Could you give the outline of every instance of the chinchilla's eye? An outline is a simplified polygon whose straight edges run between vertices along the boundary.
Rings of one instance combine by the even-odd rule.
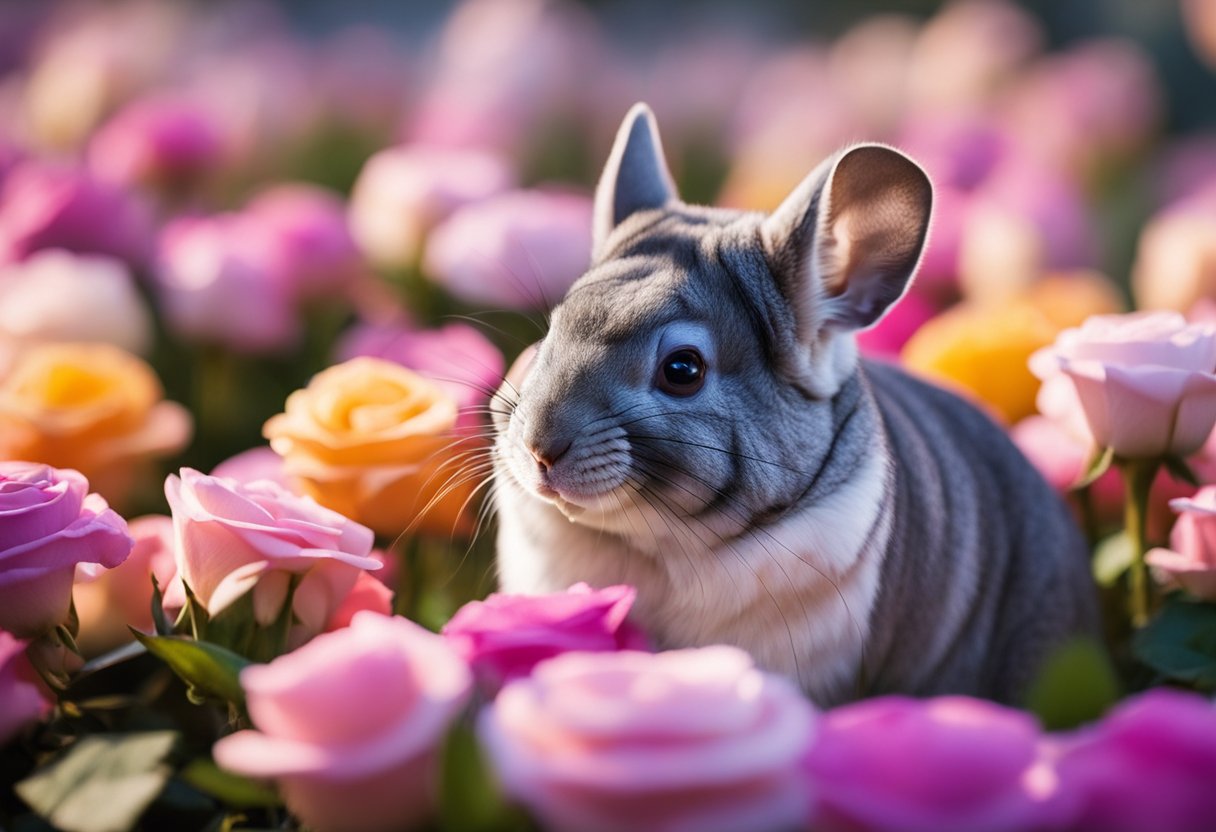
[[[679,396],[689,396],[699,391],[704,384],[706,372],[705,362],[700,352],[693,347],[681,347],[667,354],[660,363],[657,381],[658,387],[666,393]]]

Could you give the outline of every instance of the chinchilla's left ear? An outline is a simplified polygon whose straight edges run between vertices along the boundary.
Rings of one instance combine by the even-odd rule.
[[[659,208],[678,199],[676,189],[665,161],[658,130],[653,113],[645,103],[637,103],[630,110],[621,124],[595,193],[593,221],[593,260],[598,260],[603,253],[605,241],[614,228],[632,214],[641,210]]]
[[[912,159],[885,145],[867,144],[848,148],[813,171],[762,225],[762,236],[771,267],[793,309],[801,340],[811,341],[824,329],[847,330],[861,329],[875,324],[909,287],[928,235],[932,201],[932,186],[925,172]]]

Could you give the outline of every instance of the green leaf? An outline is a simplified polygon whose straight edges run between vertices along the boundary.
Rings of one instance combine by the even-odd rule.
[[[39,814],[65,832],[123,832],[133,828],[145,810],[156,798],[170,778],[171,770],[165,761],[177,739],[177,733],[171,730],[126,734],[99,734],[85,737],[77,742],[63,755],[15,786],[17,794]]]
[[[152,619],[154,626],[154,632],[158,635],[171,635],[174,630],[174,624],[168,619],[163,606],[163,592],[155,575],[150,576],[153,589],[151,604]]]
[[[1027,709],[1037,715],[1047,730],[1065,730],[1093,721],[1101,717],[1118,699],[1119,691],[1114,669],[1105,651],[1096,641],[1089,639],[1076,639],[1061,646],[1047,659],[1029,690],[1025,702]]]
[[[205,758],[198,758],[189,763],[180,774],[181,779],[198,790],[215,798],[232,808],[254,808],[273,807],[283,805],[281,800],[273,788],[220,768],[212,760]]]
[[[1138,633],[1133,642],[1133,651],[1140,660],[1167,679],[1185,682],[1203,691],[1216,691],[1216,604],[1188,600],[1179,592],[1168,597],[1159,615]]]
[[[459,722],[448,734],[442,753],[440,795],[440,829],[452,832],[490,832],[494,830],[522,830],[531,828],[522,812],[506,804],[502,795],[485,762],[471,726]]]
[[[1126,571],[1132,566],[1135,559],[1135,551],[1132,539],[1124,530],[1104,538],[1096,547],[1091,565],[1094,578],[1100,586],[1107,587],[1114,586]]]
[[[1073,490],[1084,488],[1092,484],[1106,472],[1112,465],[1114,458],[1113,448],[1108,447],[1095,450],[1088,462],[1080,478],[1072,486]]]
[[[180,636],[151,636],[132,629],[136,639],[152,653],[161,659],[198,694],[227,701],[242,706],[244,702],[244,694],[239,682],[239,672],[252,662],[237,654],[217,645]]]

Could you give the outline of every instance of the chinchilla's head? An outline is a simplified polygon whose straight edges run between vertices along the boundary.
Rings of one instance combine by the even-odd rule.
[[[543,501],[551,502],[572,520],[628,537],[640,547],[661,536],[654,524],[697,522],[722,540],[787,507],[811,486],[830,456],[850,450],[838,447],[841,397],[858,364],[853,332],[875,324],[907,289],[927,236],[932,198],[931,184],[921,168],[893,148],[870,144],[847,148],[814,170],[772,215],[684,205],[675,192],[652,113],[639,103],[623,122],[595,195],[593,263],[553,312],[549,331],[523,372],[516,370],[495,401],[500,476]]]

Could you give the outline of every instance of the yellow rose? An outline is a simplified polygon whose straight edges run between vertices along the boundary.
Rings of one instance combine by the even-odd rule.
[[[190,415],[181,405],[163,400],[163,389],[153,370],[142,359],[109,344],[47,343],[21,349],[0,372],[0,459],[35,461],[80,471],[89,479],[92,489],[119,503],[134,481],[140,465],[152,458],[172,454],[182,449],[189,440],[192,427]]]
[[[1089,315],[1118,312],[1122,306],[1118,293],[1107,279],[1096,273],[1084,272],[1045,278],[998,305],[964,301],[924,324],[905,345],[900,358],[908,369],[985,404],[1009,425],[1037,412],[1035,402],[1040,382],[1029,370],[1028,359],[1034,351],[1053,342],[1061,329],[1080,325]]]
[[[284,458],[284,471],[319,503],[367,525],[383,536],[394,536],[408,529],[444,535],[468,531],[470,524],[465,505],[477,484],[458,463],[465,451],[473,450],[474,439],[458,441],[454,430],[458,413],[457,403],[435,383],[393,362],[361,356],[316,374],[307,387],[288,396],[284,413],[272,417],[263,428],[272,448]]]

